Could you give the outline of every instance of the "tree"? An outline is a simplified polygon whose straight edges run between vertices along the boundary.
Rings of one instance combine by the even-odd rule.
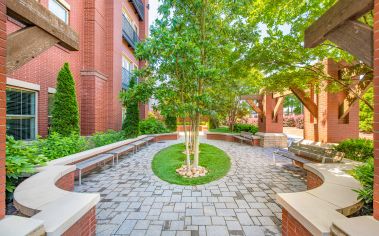
[[[122,127],[125,132],[126,139],[127,138],[133,138],[138,136],[140,132],[139,127],[139,109],[138,105],[139,103],[138,99],[132,98],[134,97],[129,97],[128,99],[124,99],[123,101],[125,108],[126,106],[126,111],[125,118],[123,122],[123,127]],[[133,76],[129,84],[128,90],[132,91],[135,89],[136,85],[136,80]],[[128,95],[123,95],[126,96]]]
[[[362,102],[360,102],[360,118],[359,127],[361,131],[366,132],[372,132],[373,130],[373,116],[374,114],[372,109],[366,104]],[[372,104],[373,104],[373,88],[370,88],[366,93],[364,96],[365,99]]]
[[[52,122],[51,131],[58,133],[64,136],[68,136],[74,133],[80,133],[79,120],[79,113],[77,100],[75,86],[75,82],[68,63],[65,63],[61,69],[58,75],[57,80],[57,85],[56,92],[54,96],[54,103],[52,111]]]

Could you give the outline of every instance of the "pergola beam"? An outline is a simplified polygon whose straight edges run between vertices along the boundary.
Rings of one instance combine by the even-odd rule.
[[[8,73],[13,71],[25,64],[40,54],[45,51],[59,42],[59,40],[55,37],[40,28],[36,26],[32,26],[30,27],[26,27],[7,36],[7,62],[6,64]]]
[[[21,22],[27,26],[37,26],[50,34],[58,39],[59,39],[59,44],[69,50],[75,51],[79,50],[79,37],[77,33],[68,25],[60,19],[49,10],[43,6],[37,1],[31,0],[7,0],[6,3],[7,10],[7,14],[13,18]],[[35,40],[39,40],[36,37]]]
[[[241,100],[260,100],[262,99],[262,95],[243,95],[245,96],[241,96]]]
[[[349,113],[352,107],[359,99],[359,97],[362,97],[367,91],[370,87],[371,83],[372,85],[373,78],[372,74],[368,74],[356,84],[352,90],[348,92],[346,97],[341,105],[340,104],[339,111],[339,119],[344,119]]]
[[[369,11],[374,8],[374,0],[340,0],[333,6],[323,15],[308,28],[305,32],[305,42],[304,46],[307,48],[311,48],[315,47],[320,44],[327,39],[327,35],[339,27],[343,25],[346,21],[351,20],[355,20]]]
[[[318,107],[309,96],[307,96],[305,92],[303,90],[293,87],[291,87],[291,90],[293,93],[302,103],[315,118],[318,118]]]
[[[284,97],[283,96],[278,98],[276,103],[275,106],[273,113],[273,119],[276,119],[279,113],[280,108],[284,101]]]
[[[246,99],[246,101],[252,108],[257,114],[261,116],[264,115],[263,112],[259,107],[254,101],[250,99]]]
[[[279,93],[274,93],[273,96],[274,99],[287,96],[293,93],[291,90],[286,90],[286,91]]]
[[[355,56],[364,63],[369,66],[373,67],[373,32],[372,28],[367,25],[360,23],[360,22],[348,20],[342,25],[327,35],[326,38],[334,43],[344,50],[350,53]]]

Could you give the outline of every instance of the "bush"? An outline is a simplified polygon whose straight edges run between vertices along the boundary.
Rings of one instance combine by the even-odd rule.
[[[99,132],[94,134],[94,135],[89,138],[90,146],[93,147],[98,147],[110,144],[124,140],[125,140],[125,135],[123,131],[119,131],[119,132],[112,130],[110,130],[106,132]]]
[[[50,134],[48,138],[44,139],[40,139],[33,144],[38,148],[40,154],[45,156],[50,160],[58,159],[59,158],[77,153],[85,150],[89,148],[88,142],[85,138],[80,136],[79,134],[73,133],[69,136],[64,136],[58,133],[54,132],[55,133]]]
[[[371,110],[369,106],[368,106],[363,102],[361,100],[359,105],[360,107],[360,112],[359,114],[360,118],[359,127],[361,131],[366,132],[372,132],[373,130],[373,110]],[[371,88],[365,93],[364,98],[365,99],[372,104],[373,104],[373,88]]]
[[[32,145],[28,145],[22,141],[17,141],[11,136],[7,136],[6,139],[6,188],[7,192],[13,192],[16,186],[20,182],[20,178],[28,174],[34,173],[36,165],[42,165],[47,162],[47,158],[40,154],[38,154],[38,149]]]
[[[123,127],[122,127],[125,133],[125,137],[128,138],[133,138],[138,136],[140,132],[139,125],[139,113],[138,100],[137,102],[134,98],[129,100],[126,104],[126,110],[125,119],[123,123]],[[129,89],[133,89],[136,85],[136,83],[135,78],[132,78],[129,84]]]
[[[348,139],[343,141],[335,147],[335,150],[345,153],[345,158],[351,159],[352,160],[365,162],[371,158],[373,158],[374,153],[373,155],[374,150],[373,143],[371,140],[365,139]]]
[[[149,117],[149,118],[140,122],[140,126],[139,124],[141,134],[153,134],[166,133],[170,131],[165,127],[164,123],[152,117]]]
[[[283,119],[283,126],[286,127],[295,127],[301,129],[305,128],[304,127],[304,116],[302,115],[290,115],[288,116],[284,116]]]
[[[239,133],[243,131],[245,132],[249,132],[254,134],[258,132],[258,127],[254,125],[246,124],[235,124],[234,127],[234,132],[235,132]]]
[[[363,187],[361,190],[355,190],[358,194],[358,200],[363,200],[365,204],[363,211],[364,214],[371,214],[373,211],[373,195],[374,173],[374,160],[375,159],[371,158],[364,165],[357,167],[354,171],[353,169],[352,175],[360,182]]]
[[[79,133],[80,130],[79,125],[79,113],[76,95],[75,86],[75,82],[69,67],[68,63],[65,63],[58,75],[57,82],[57,90],[54,96],[54,102],[52,110],[52,121],[51,132],[55,132],[60,134],[64,136],[70,136],[74,132]]]
[[[173,116],[166,116],[165,119],[165,124],[168,130],[170,130],[172,132],[176,132],[177,130],[177,118]]]

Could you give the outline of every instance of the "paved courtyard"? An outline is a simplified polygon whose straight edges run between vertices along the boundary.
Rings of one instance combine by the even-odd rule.
[[[117,166],[112,168],[108,167],[88,175],[83,181],[83,185],[75,187],[77,192],[100,192],[102,201],[97,205],[97,235],[206,235],[211,236],[234,235],[280,235],[281,209],[275,202],[275,192],[293,192],[305,190],[304,172],[290,165],[289,161],[281,159],[278,165],[274,166],[272,160],[272,150],[235,143],[201,140],[223,150],[231,157],[232,167],[228,175],[220,180],[201,186],[181,186],[169,184],[161,180],[152,173],[151,166],[152,157],[160,150],[173,144],[178,141],[168,141],[154,144],[142,150],[138,153],[122,160]]]

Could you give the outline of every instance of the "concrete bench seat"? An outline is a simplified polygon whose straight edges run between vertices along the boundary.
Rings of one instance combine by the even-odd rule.
[[[107,154],[111,154],[115,155],[116,159],[116,163],[117,165],[119,161],[119,157],[123,155],[125,155],[131,153],[135,153],[135,146],[130,144],[110,151],[108,152],[107,153]]]
[[[330,235],[332,225],[334,221],[348,219],[347,216],[351,215],[357,211],[362,207],[362,202],[357,200],[358,194],[352,189],[361,189],[361,184],[346,172],[356,167],[358,163],[352,162],[346,162],[342,164],[323,164],[309,163],[304,165],[304,169],[318,176],[324,182],[321,186],[304,192],[292,193],[281,193],[277,194],[277,202],[283,207],[283,212],[287,212],[308,231],[311,235]],[[284,221],[283,224],[285,225],[288,223]]]
[[[112,159],[112,165],[114,165],[114,159],[115,155],[113,154],[101,154],[76,164],[76,168],[79,172],[79,185],[81,185],[82,170],[92,166],[104,165],[111,159]]]
[[[14,202],[16,207],[21,213],[34,219],[43,222],[43,228],[47,235],[61,235],[80,219],[91,209],[95,207],[100,200],[100,195],[98,194],[78,193],[66,191],[57,187],[56,182],[66,175],[75,171],[76,167],[73,165],[69,166],[50,166],[39,169],[39,173],[23,181],[16,189],[14,193]]]
[[[334,150],[332,146],[328,145],[329,146],[324,146],[320,144],[314,143],[308,142],[310,141],[303,140],[303,141],[291,143],[293,144],[287,149],[291,152],[299,156],[304,157],[315,162],[326,163],[337,163],[342,161],[344,157],[344,153],[340,152]]]

